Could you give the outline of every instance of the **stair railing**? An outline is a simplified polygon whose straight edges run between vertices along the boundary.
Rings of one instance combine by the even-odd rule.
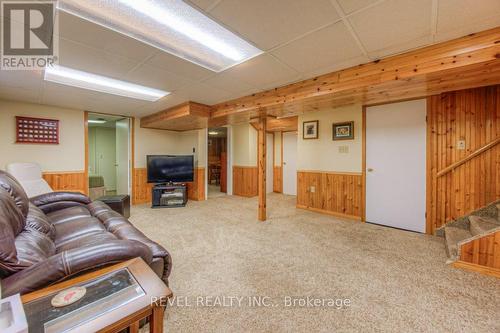
[[[436,177],[438,178],[452,171],[463,164],[481,154],[487,151],[492,148],[499,143],[500,143],[500,137],[496,138],[496,139],[480,148],[476,150],[466,157],[454,163],[438,172],[437,171]]]

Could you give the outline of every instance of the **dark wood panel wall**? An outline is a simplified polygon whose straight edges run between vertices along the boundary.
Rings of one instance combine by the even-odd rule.
[[[432,233],[446,222],[470,212],[500,198],[500,144],[464,163],[452,171],[440,177],[436,176],[438,172],[470,155],[477,150],[500,137],[500,85],[486,87],[449,92],[429,97],[427,110],[428,114],[428,142],[427,157],[428,161],[427,208],[427,232]],[[465,148],[459,145],[465,143]]]

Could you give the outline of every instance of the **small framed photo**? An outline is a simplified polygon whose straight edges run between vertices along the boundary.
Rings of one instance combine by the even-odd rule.
[[[318,139],[318,134],[319,122],[320,121],[317,120],[313,121],[307,121],[303,122],[303,139]]]
[[[335,123],[333,125],[333,140],[350,140],[354,139],[354,121],[349,121],[351,122]]]

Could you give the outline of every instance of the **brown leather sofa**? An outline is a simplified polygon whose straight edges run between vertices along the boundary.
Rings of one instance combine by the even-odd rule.
[[[165,249],[145,236],[127,220],[100,201],[92,201],[84,194],[69,192],[54,192],[38,196],[29,200],[21,185],[8,173],[0,170],[0,268],[1,298],[18,293],[23,294],[66,279],[81,273],[140,256],[167,285],[171,267],[171,257]]]

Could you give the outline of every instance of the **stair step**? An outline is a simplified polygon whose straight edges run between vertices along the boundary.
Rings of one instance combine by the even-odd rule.
[[[445,229],[445,238],[446,248],[448,256],[452,259],[456,259],[458,255],[458,248],[457,243],[465,239],[472,237],[472,233],[468,230],[456,227],[446,226]]]
[[[500,227],[500,221],[490,217],[483,217],[471,215],[470,217],[469,215],[470,226],[470,230],[473,236],[483,234],[487,232],[492,229]]]

